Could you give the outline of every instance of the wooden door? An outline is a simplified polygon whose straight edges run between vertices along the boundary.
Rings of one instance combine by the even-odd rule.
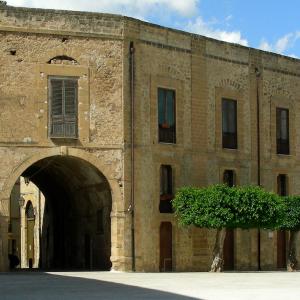
[[[226,233],[226,237],[224,243],[224,249],[223,253],[224,263],[224,270],[234,270],[234,230],[230,229],[227,229]]]
[[[34,230],[35,220],[33,219],[27,219],[27,260],[29,268],[32,268],[34,263]]]
[[[172,224],[169,222],[162,222],[160,226],[160,270],[161,272],[165,272],[172,271]]]
[[[284,231],[277,231],[277,268],[280,269],[285,269],[286,267],[286,232]]]

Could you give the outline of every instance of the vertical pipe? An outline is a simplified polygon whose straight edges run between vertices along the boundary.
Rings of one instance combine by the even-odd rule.
[[[131,206],[131,240],[132,262],[132,269],[133,273],[136,269],[135,262],[135,230],[134,223],[135,217],[134,219],[135,207],[135,184],[134,186],[135,180],[134,172],[135,166],[135,155],[134,151],[135,141],[134,137],[135,135],[135,112],[134,81],[134,70],[135,66],[134,55],[135,51],[134,44],[131,40],[130,45],[130,59],[129,63],[130,67],[130,84],[131,106]]]
[[[257,129],[256,127],[257,133],[257,185],[261,187],[261,167],[260,146],[260,109],[259,88],[259,79],[261,74],[257,67],[256,69],[255,67],[256,83],[256,103],[257,109],[256,113],[257,121]],[[261,233],[259,228],[258,227],[257,238],[257,248],[258,246],[257,253],[258,271],[262,270],[261,269]]]

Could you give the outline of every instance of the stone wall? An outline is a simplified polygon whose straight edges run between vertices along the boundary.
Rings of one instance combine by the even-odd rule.
[[[123,181],[123,125],[121,121],[123,114],[122,89],[123,65],[123,44],[119,37],[122,31],[122,20],[114,16],[93,14],[57,12],[0,6],[0,99],[1,104],[0,121],[0,147],[1,159],[0,183],[2,204],[1,213],[3,218],[1,227],[2,245],[2,260],[1,269],[5,268],[7,248],[6,242],[7,229],[6,220],[9,215],[9,197],[11,187],[25,169],[22,167],[30,161],[34,163],[40,159],[53,155],[73,155],[92,162],[104,173],[110,183],[113,193],[113,233],[120,229],[118,210],[124,211],[123,206],[121,186]],[[48,80],[49,76],[74,76],[78,78],[78,139],[74,140],[49,139],[48,127],[49,121]],[[119,268],[125,268],[124,263],[117,257],[125,255],[116,250],[111,253]],[[124,249],[123,237],[115,236],[113,244],[120,244],[119,249]],[[61,56],[68,57],[68,60],[54,59]]]
[[[297,122],[296,115],[298,111],[297,98],[299,86],[299,60],[227,43],[174,31],[159,26],[126,24],[128,35],[135,43],[135,56],[136,64],[135,75],[136,137],[136,209],[139,213],[136,219],[137,251],[137,266],[139,270],[158,271],[159,265],[159,230],[161,222],[171,222],[173,226],[173,269],[179,271],[204,271],[209,269],[214,239],[214,232],[202,229],[180,228],[172,214],[159,214],[159,170],[161,165],[168,164],[173,167],[175,188],[185,185],[202,186],[222,182],[224,169],[234,170],[236,174],[237,184],[257,184],[257,135],[256,104],[258,91],[260,104],[261,136],[261,185],[268,190],[277,192],[277,174],[287,174],[289,179],[289,194],[298,193],[299,183],[295,176],[299,171],[297,165],[299,136],[295,130]],[[157,92],[158,86],[176,90],[176,115],[177,141],[174,145],[158,143]],[[234,264],[236,269],[245,270],[254,270],[258,268],[257,230],[236,230],[234,234]],[[238,100],[238,150],[223,149],[221,135],[221,100],[224,97]],[[275,106],[290,108],[291,117],[290,122],[291,155],[276,155]],[[277,268],[277,232],[261,231],[261,268],[265,270]],[[259,70],[260,76],[256,77]]]

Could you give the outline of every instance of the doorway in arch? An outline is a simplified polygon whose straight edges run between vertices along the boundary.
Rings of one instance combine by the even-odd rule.
[[[13,189],[10,200],[11,218],[10,222],[11,226],[10,240],[14,241],[16,250],[14,254],[20,261],[20,266],[25,268],[58,269],[111,270],[111,222],[110,217],[112,206],[112,199],[110,186],[106,178],[95,166],[84,160],[69,156],[54,156],[38,161],[25,170]]]

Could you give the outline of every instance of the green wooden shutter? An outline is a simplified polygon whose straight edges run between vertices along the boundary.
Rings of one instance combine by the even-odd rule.
[[[51,90],[50,95],[51,99],[50,120],[51,124],[50,129],[50,136],[58,138],[77,138],[77,95],[78,87],[77,80],[73,79],[50,79],[50,86]]]
[[[64,132],[63,117],[63,81],[61,80],[52,79],[51,82],[51,132],[50,132],[52,137],[63,137]]]
[[[77,81],[75,80],[65,80],[64,83],[64,112],[65,136],[67,137],[71,137],[73,138],[77,136],[77,89],[78,91],[77,85]]]

